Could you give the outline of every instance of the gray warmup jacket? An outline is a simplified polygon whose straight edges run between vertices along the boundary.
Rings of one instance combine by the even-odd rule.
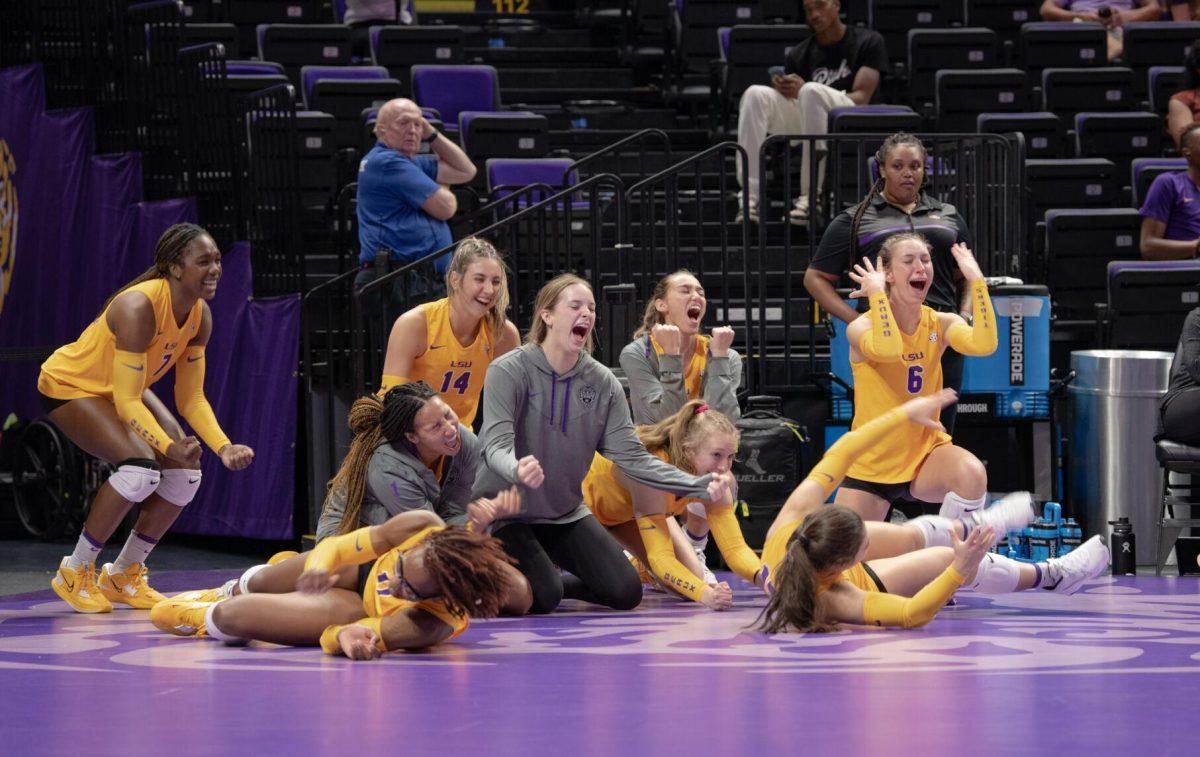
[[[657,354],[647,334],[624,346],[618,358],[628,380],[634,422],[640,426],[655,423],[677,412],[689,399],[684,382],[684,369],[682,356]],[[742,360],[739,354],[731,349],[726,358],[715,358],[709,352],[706,371],[702,375],[700,397],[711,407],[736,421],[740,418],[740,410],[736,396],[742,380]]]
[[[589,512],[583,503],[581,485],[597,451],[614,462],[625,474],[636,481],[681,496],[705,499],[712,476],[695,477],[649,454],[634,433],[622,387],[610,370],[585,353],[571,370],[561,376],[551,368],[540,345],[526,344],[492,361],[485,378],[482,438],[484,464],[476,481],[474,496],[491,496],[517,482],[518,459],[531,454],[538,459],[545,474],[545,482],[536,490],[521,487],[522,505],[519,521],[563,524],[584,517]]]
[[[461,447],[458,453],[450,458],[444,484],[440,485],[434,472],[412,453],[406,443],[391,443],[385,440],[376,447],[368,463],[367,480],[360,512],[360,527],[379,525],[396,515],[407,511],[421,509],[432,511],[449,523],[463,523],[466,519],[466,509],[481,461],[479,440],[471,430],[459,424]],[[330,496],[319,519],[317,530],[317,540],[336,534],[346,505],[340,496]]]

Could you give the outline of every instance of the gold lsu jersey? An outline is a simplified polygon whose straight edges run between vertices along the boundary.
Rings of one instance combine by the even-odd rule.
[[[116,338],[106,321],[108,308],[84,330],[76,341],[59,348],[42,364],[37,387],[44,396],[62,400],[68,400],[91,396],[102,397],[111,400],[113,395],[112,375]],[[162,377],[175,365],[199,330],[203,312],[203,300],[197,301],[182,324],[176,322],[173,314],[169,282],[166,278],[157,278],[131,286],[120,294],[139,291],[148,297],[153,308],[157,333],[146,350],[145,373],[142,386],[143,391]]]
[[[854,385],[855,409],[851,430],[856,429],[911,399],[939,392],[943,383],[941,366],[944,338],[937,313],[927,306],[922,306],[918,328],[911,334],[901,333],[903,347],[900,361],[883,363],[864,360],[851,362]],[[890,434],[859,455],[847,472],[848,477],[875,483],[901,483],[911,481],[931,450],[950,441],[948,433],[913,424],[896,433]],[[861,317],[876,318],[875,312],[870,312]]]

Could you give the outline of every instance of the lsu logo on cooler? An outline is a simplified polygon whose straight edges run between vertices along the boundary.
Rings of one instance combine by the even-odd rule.
[[[16,187],[13,178],[16,172],[15,160],[6,141],[0,137],[0,313],[2,313],[5,300],[12,281],[16,248],[19,211]]]

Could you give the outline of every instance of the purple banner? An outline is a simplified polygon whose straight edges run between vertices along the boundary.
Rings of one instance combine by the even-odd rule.
[[[137,154],[94,155],[93,121],[90,109],[45,112],[41,67],[35,64],[0,70],[0,351],[52,349],[77,338],[111,293],[152,265],[155,240],[173,223],[198,220],[194,199],[142,202],[141,163]],[[203,459],[204,483],[195,501],[185,509],[174,529],[181,532],[278,539],[292,537],[300,298],[293,296],[266,301],[253,300],[249,248],[241,242],[226,250],[224,275],[213,303],[214,327],[207,354],[206,393],[227,435],[255,449],[256,460],[249,470],[235,473],[225,470],[215,455],[207,451]],[[18,362],[0,362],[0,420],[11,412],[26,419],[42,415],[35,386],[40,360]],[[170,405],[173,400],[173,376],[153,386],[155,393]]]
[[[262,300],[253,299],[249,244],[240,241],[224,251],[222,276],[216,297],[210,302],[214,325],[207,350],[205,392],[223,429],[234,443],[247,444],[256,451],[252,467],[238,473],[226,470],[216,455],[206,449],[202,459],[203,483],[196,501],[186,508],[172,529],[178,532],[280,539],[291,539],[294,505],[300,300],[298,295]],[[154,391],[173,409],[174,373],[154,386]]]

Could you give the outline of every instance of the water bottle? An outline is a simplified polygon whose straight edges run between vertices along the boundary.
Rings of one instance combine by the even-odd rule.
[[[1107,522],[1113,527],[1110,539],[1111,559],[1112,559],[1111,570],[1112,575],[1136,575],[1136,542],[1132,527],[1127,517],[1120,517],[1116,520]]]
[[[1007,557],[1014,559],[1021,559],[1025,557],[1022,531],[1018,530],[1011,530],[1007,532]]]
[[[1080,546],[1082,542],[1082,531],[1078,524],[1074,518],[1068,518],[1063,521],[1059,528],[1060,541],[1061,547],[1060,546],[1059,556],[1067,554]]]
[[[1051,558],[1051,525],[1046,521],[1039,518],[1032,523],[1032,531],[1029,542],[1029,559],[1035,562],[1043,562]],[[1055,538],[1058,534],[1055,527],[1053,531]]]
[[[1043,519],[1052,523],[1057,524],[1062,520],[1061,511],[1061,506],[1058,502],[1048,501],[1043,505]]]

